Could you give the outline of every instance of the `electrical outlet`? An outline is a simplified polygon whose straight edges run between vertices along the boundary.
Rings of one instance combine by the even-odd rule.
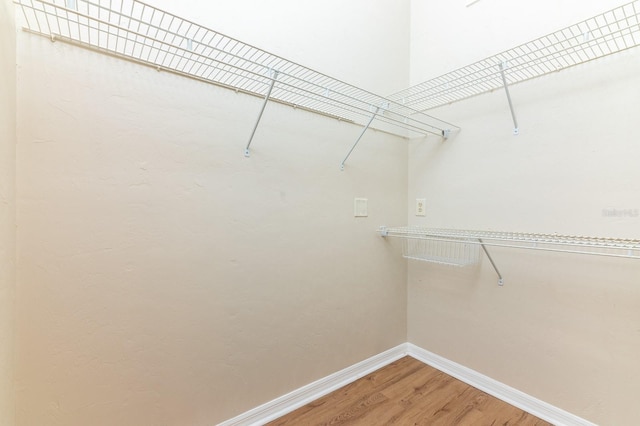
[[[418,216],[426,216],[426,199],[416,199],[416,210],[415,215]]]

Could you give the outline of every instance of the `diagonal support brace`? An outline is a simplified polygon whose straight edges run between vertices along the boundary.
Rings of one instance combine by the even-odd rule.
[[[519,129],[512,102],[507,81],[506,80],[505,73],[504,71],[506,67],[506,62],[502,62],[499,66],[502,79],[509,106],[513,121],[514,126],[513,135],[519,135]]]
[[[342,162],[339,169],[344,170],[344,167],[345,163],[367,130],[368,129],[378,113],[381,107],[377,107],[375,111],[366,125],[353,145]]]
[[[264,101],[257,119],[247,145],[244,151],[244,157],[250,157],[250,153],[249,149],[257,129],[271,94],[278,76],[278,72],[273,70],[273,77],[270,86],[266,95]]]
[[[498,276],[498,285],[502,287],[504,283],[503,278],[496,265],[488,251],[482,240],[483,239],[478,239],[479,242],[486,255]]]

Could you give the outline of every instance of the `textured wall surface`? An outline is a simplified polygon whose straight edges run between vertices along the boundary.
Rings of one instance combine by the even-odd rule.
[[[0,4],[0,169],[0,425],[14,425],[13,371],[14,301],[15,287],[15,261],[16,241],[15,188],[16,98],[16,57],[14,12],[12,1],[2,0]]]
[[[409,150],[409,207],[416,198],[427,198],[427,218],[409,217],[411,224],[442,227],[640,238],[640,169],[637,165],[640,149],[634,129],[640,111],[639,96],[640,49],[636,49],[510,87],[521,135],[512,136],[512,124],[505,93],[498,91],[434,110],[434,114],[462,126],[462,131],[444,144],[432,139],[412,141]],[[496,286],[496,276],[485,256],[480,266],[459,269],[409,262],[409,341],[462,364],[598,424],[623,425],[640,424],[640,410],[633,400],[640,391],[637,355],[640,351],[640,263],[636,261],[494,248],[491,252],[506,282],[503,288]],[[442,49],[446,43],[459,47],[456,53],[472,62],[476,51],[485,47],[455,33],[442,33],[439,43],[431,33],[420,34]],[[509,18],[499,14],[498,1],[482,0],[471,8],[480,23]],[[487,39],[484,26],[469,28],[478,32],[477,40]],[[590,16],[579,7],[575,21]],[[542,22],[545,15],[533,14],[528,19]],[[423,2],[441,8],[446,12],[443,2]],[[452,3],[450,17],[461,14]],[[559,9],[559,16],[572,11]]]
[[[444,1],[426,0],[412,0],[410,10],[411,34],[410,50],[411,86],[530,41],[614,8],[628,2],[617,0],[565,0],[558,2],[549,0],[539,1],[480,0],[468,7],[469,0]]]
[[[592,421],[604,424],[638,424],[640,415],[636,407],[640,318],[637,262],[495,249],[493,255],[507,281],[501,289],[487,260],[466,270],[410,262],[408,271],[395,243],[382,240],[374,231],[379,225],[415,225],[596,235],[640,238],[640,217],[604,215],[602,210],[636,211],[640,188],[639,149],[632,136],[638,110],[640,58],[636,49],[511,88],[522,134],[515,138],[504,93],[496,92],[441,108],[433,113],[464,128],[444,144],[437,137],[407,141],[378,132],[368,132],[342,173],[337,167],[360,131],[359,127],[272,103],[267,108],[248,159],[241,155],[262,100],[22,33],[18,37],[17,130],[18,286],[16,311],[16,401],[18,425],[209,425],[226,419],[407,340]],[[153,3],[233,36],[380,94],[389,93],[463,65],[614,7],[618,1],[517,2],[482,0],[467,8],[460,2],[364,0],[307,5],[291,0],[274,3],[254,0],[201,2],[157,0]],[[11,377],[15,227],[15,47],[8,0],[0,8],[2,53],[0,108],[0,169],[0,375]],[[0,383],[0,424],[13,410],[11,388]],[[369,218],[353,218],[353,197],[369,198]],[[427,218],[412,217],[414,198],[427,198]]]
[[[204,2],[200,0],[154,0],[152,4],[235,38],[380,95],[385,95],[404,89],[409,85],[410,17],[410,0],[326,0],[321,2],[293,0],[266,1],[260,0],[216,0]]]
[[[212,425],[406,341],[406,264],[375,231],[380,224],[402,222],[406,217],[407,141],[375,131],[368,133],[342,173],[338,166],[362,128],[277,104],[268,105],[252,146],[251,159],[242,154],[262,100],[27,34],[19,34],[19,68],[18,212],[21,226],[18,254],[17,404],[19,425]],[[353,218],[353,197],[369,198],[369,217]]]

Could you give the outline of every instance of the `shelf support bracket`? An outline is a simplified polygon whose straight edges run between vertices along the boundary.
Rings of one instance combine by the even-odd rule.
[[[250,157],[250,153],[249,149],[257,129],[265,109],[272,92],[274,86],[278,76],[278,71],[271,71],[273,75],[269,88],[260,111],[247,145],[244,151],[244,157]]]
[[[501,75],[510,110],[514,125],[513,134],[518,136],[519,132],[519,129],[510,94],[508,84],[506,79],[504,70],[506,69],[508,63],[504,62],[499,65]]]
[[[368,129],[378,113],[380,109],[380,107],[376,107],[375,111],[355,142],[343,160],[340,166],[340,170],[344,171],[344,167],[345,163],[367,130]]]
[[[498,285],[502,287],[504,283],[503,278],[496,265],[486,247],[482,240],[482,239],[479,238],[478,240],[481,246],[490,262],[494,269],[498,277]]]

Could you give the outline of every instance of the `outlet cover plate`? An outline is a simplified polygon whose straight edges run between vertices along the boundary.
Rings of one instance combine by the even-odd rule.
[[[367,217],[368,215],[368,199],[364,198],[354,198],[354,216],[357,217]]]
[[[422,217],[426,216],[426,199],[422,198],[417,198],[416,201],[416,206],[415,215],[418,216],[422,216]]]

